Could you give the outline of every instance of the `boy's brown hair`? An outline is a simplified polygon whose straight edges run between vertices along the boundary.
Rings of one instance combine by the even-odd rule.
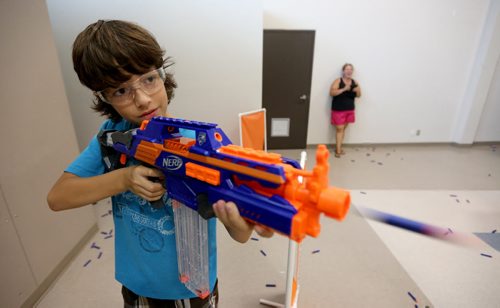
[[[78,35],[73,44],[73,65],[81,83],[94,91],[100,91],[110,87],[114,88],[127,81],[133,75],[140,75],[161,67],[165,68],[173,64],[169,58],[163,59],[164,52],[152,34],[143,28],[130,22],[118,20],[100,20],[89,26]],[[122,118],[111,105],[103,101],[95,95],[93,109],[114,121],[118,121]],[[169,101],[173,98],[175,89],[177,85],[172,75],[167,73],[164,83]]]

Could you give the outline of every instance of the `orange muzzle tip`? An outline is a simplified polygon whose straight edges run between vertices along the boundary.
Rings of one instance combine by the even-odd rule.
[[[337,220],[343,220],[347,214],[350,206],[350,194],[348,191],[334,187],[328,187],[322,191],[319,197],[318,207],[317,208],[327,216],[333,218]]]

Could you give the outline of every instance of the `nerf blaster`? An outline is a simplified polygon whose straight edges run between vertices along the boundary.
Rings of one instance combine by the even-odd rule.
[[[219,200],[232,201],[237,205],[241,216],[249,221],[268,227],[300,243],[306,235],[317,237],[320,232],[320,214],[339,220],[343,219],[349,210],[350,196],[348,192],[328,185],[329,153],[325,145],[319,145],[316,154],[316,165],[312,171],[303,170],[296,161],[283,157],[279,154],[264,152],[233,145],[227,136],[216,124],[163,117],[156,117],[142,123],[141,127],[126,132],[112,131],[102,131],[99,136],[101,144],[120,153],[119,165],[125,165],[127,157],[132,157],[141,162],[161,170],[166,175],[166,187],[169,197],[198,212],[203,218],[207,219],[215,216],[211,205]],[[194,139],[182,137],[181,130],[190,130],[197,137]],[[303,177],[303,181],[299,183],[299,177]]]

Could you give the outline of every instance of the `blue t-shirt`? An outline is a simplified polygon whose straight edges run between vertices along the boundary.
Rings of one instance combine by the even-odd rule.
[[[142,296],[160,299],[181,299],[197,297],[179,281],[176,248],[175,231],[172,206],[171,200],[164,200],[167,205],[160,209],[154,209],[149,202],[128,191],[112,197],[113,216],[115,227],[115,276],[118,281],[135,293]],[[95,135],[87,147],[68,167],[65,171],[81,177],[90,177],[103,174],[105,169],[98,140]],[[213,290],[217,276],[216,249],[216,218],[208,220],[209,262],[210,289]],[[103,123],[100,129],[128,130],[134,127],[128,122],[124,120],[117,123],[108,120]]]

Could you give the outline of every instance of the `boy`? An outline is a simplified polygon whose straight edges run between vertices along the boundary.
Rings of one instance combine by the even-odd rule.
[[[97,137],[94,137],[86,149],[67,168],[48,194],[47,199],[50,208],[55,211],[77,208],[112,196],[115,228],[115,277],[123,285],[122,292],[126,307],[176,307],[181,300],[188,301],[191,307],[211,307],[218,302],[216,276],[215,219],[210,219],[208,225],[209,238],[210,286],[212,293],[204,300],[197,298],[179,282],[172,208],[169,204],[162,209],[154,209],[148,201],[158,200],[166,194],[161,183],[152,182],[151,178],[164,178],[163,174],[157,170],[138,165],[132,165],[106,173]],[[99,21],[89,26],[77,36],[73,46],[73,64],[80,81],[94,92],[95,98],[93,109],[108,117],[100,129],[127,130],[138,126],[143,120],[158,116],[168,116],[167,109],[176,87],[173,77],[164,70],[171,64],[154,37],[142,27],[128,22],[116,20]],[[263,236],[272,236],[271,232],[262,227],[249,224],[240,215],[234,203],[220,200],[213,205],[215,214],[225,226],[232,238],[242,243],[247,241],[253,229]]]

